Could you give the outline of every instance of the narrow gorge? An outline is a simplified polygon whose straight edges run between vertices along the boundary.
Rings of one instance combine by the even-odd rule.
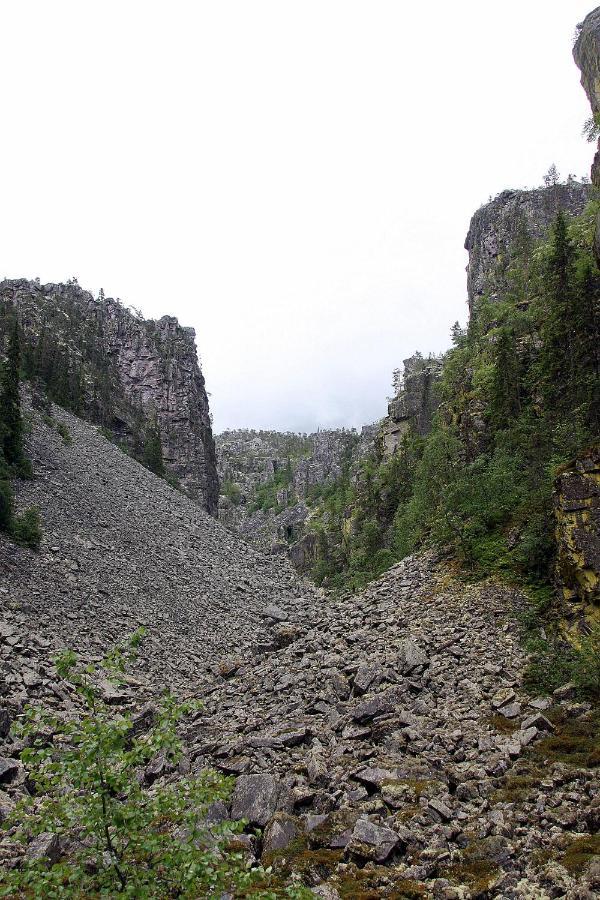
[[[446,353],[414,352],[393,374],[386,416],[365,426],[300,433],[239,427],[214,433],[195,333],[170,315],[148,320],[122,301],[85,291],[79,284],[4,278],[0,294],[0,898],[147,898],[388,900],[592,900],[600,895],[600,248],[598,155],[589,182],[548,174],[543,187],[505,190],[473,213],[466,238],[468,324],[448,323],[449,347]],[[600,12],[597,8],[580,25],[573,53],[595,118],[600,112]]]

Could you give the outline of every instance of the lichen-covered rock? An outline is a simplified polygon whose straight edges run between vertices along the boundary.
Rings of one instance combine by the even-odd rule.
[[[571,216],[581,215],[591,197],[591,186],[569,178],[567,182],[530,190],[505,190],[492,200],[478,209],[472,217],[464,246],[468,253],[467,280],[469,311],[472,316],[478,297],[485,295],[494,300],[507,288],[507,271],[519,253],[527,255],[534,244],[546,237],[558,210],[562,209]]]
[[[127,449],[133,449],[142,441],[145,422],[156,416],[160,429],[163,456],[167,473],[176,477],[189,496],[200,501],[211,514],[216,515],[218,504],[218,480],[208,401],[204,380],[197,358],[194,329],[180,326],[176,318],[167,315],[156,321],[143,319],[140,314],[112,298],[95,298],[76,283],[42,285],[36,282],[20,279],[0,281],[0,308],[16,310],[23,329],[25,349],[48,380],[74,378],[81,384],[81,415],[105,426]]]
[[[556,479],[554,494],[554,509],[556,524],[557,556],[557,575],[565,600],[600,605],[600,443],[584,452],[570,464],[564,467]]]

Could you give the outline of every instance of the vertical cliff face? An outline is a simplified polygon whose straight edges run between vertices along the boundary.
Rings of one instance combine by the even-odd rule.
[[[403,374],[395,396],[388,405],[388,416],[381,424],[381,431],[384,455],[389,456],[397,450],[403,436],[409,429],[422,436],[426,436],[431,429],[433,417],[439,405],[438,388],[443,366],[443,359],[433,356],[425,358],[418,353],[403,362]]]
[[[218,506],[218,480],[208,401],[203,377],[197,358],[194,329],[181,327],[175,318],[166,316],[157,321],[146,320],[111,298],[97,299],[74,283],[41,285],[27,280],[8,280],[0,283],[0,303],[4,311],[16,311],[23,329],[26,359],[35,373],[82,415],[102,424],[127,448],[135,450],[143,440],[143,433],[148,421],[156,419],[160,429],[163,454],[167,473],[177,479],[184,490],[214,515]]]
[[[491,300],[502,294],[508,286],[507,272],[518,255],[527,255],[535,243],[545,238],[559,208],[572,216],[581,215],[591,196],[591,186],[573,180],[533,190],[506,190],[476,211],[471,220],[465,243],[469,256],[467,271],[467,282],[469,310],[472,316],[478,296],[487,295]]]
[[[593,117],[597,125],[600,114],[600,6],[590,13],[578,27],[578,36],[573,49],[574,60],[581,73],[581,83],[589,100]],[[591,176],[594,186],[598,188],[600,184],[600,140],[598,140],[598,148],[593,161],[591,171]],[[597,220],[594,250],[596,259],[600,264],[600,213]]]
[[[600,609],[600,444],[586,450],[574,461],[563,468],[555,482],[554,505],[557,545],[557,576],[566,600],[582,604],[582,613],[589,613],[593,608]]]

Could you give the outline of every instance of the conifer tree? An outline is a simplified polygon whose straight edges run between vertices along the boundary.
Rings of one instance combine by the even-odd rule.
[[[575,273],[575,248],[569,235],[567,220],[564,213],[561,209],[557,214],[552,232],[550,253],[546,269],[546,306],[542,330],[543,347],[540,360],[542,379],[542,386],[548,410],[555,405],[571,402],[570,391],[565,391],[565,385],[572,386],[576,378],[575,363],[577,333],[574,329],[573,312]]]
[[[1,447],[5,461],[8,466],[19,470],[23,469],[25,462],[23,447],[23,426],[19,390],[21,356],[19,326],[15,317],[8,344],[7,357],[3,365],[0,380],[0,427]]]
[[[160,429],[157,418],[155,415],[148,424],[145,435],[142,460],[143,465],[150,470],[161,477],[165,476],[165,469],[162,448]]]
[[[520,367],[514,331],[508,328],[501,328],[496,345],[496,354],[490,406],[491,417],[496,428],[505,428],[520,411],[521,401]]]

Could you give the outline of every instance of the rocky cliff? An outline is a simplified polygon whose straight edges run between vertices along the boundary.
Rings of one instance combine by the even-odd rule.
[[[124,448],[135,453],[143,440],[144,427],[155,418],[159,427],[166,470],[192,498],[199,500],[212,515],[217,513],[218,481],[207,394],[196,351],[194,329],[179,326],[176,318],[165,316],[156,321],[146,320],[117,300],[103,297],[96,299],[76,283],[42,285],[28,280],[7,280],[0,283],[0,312],[16,311],[23,330],[25,363],[29,375],[43,380],[53,397],[78,413],[104,426]]]
[[[528,256],[534,244],[546,237],[550,226],[558,210],[562,209],[572,216],[581,214],[591,197],[591,186],[571,179],[564,183],[559,183],[532,190],[506,190],[476,211],[471,220],[464,248],[470,253],[467,269],[467,286],[470,315],[473,311],[477,297],[485,295],[494,300],[508,287],[507,275],[511,265],[518,255]]]
[[[573,49],[574,60],[581,72],[581,82],[590,103],[594,124],[590,133],[594,134],[597,129],[600,112],[600,7],[592,11],[578,27],[577,39]],[[600,140],[598,140],[598,149],[594,158],[591,170],[592,182],[597,189],[600,185]],[[597,222],[594,250],[597,261],[600,262],[600,213]]]
[[[564,598],[570,603],[572,616],[581,613],[589,616],[595,608],[596,618],[600,609],[600,444],[583,452],[569,464],[563,467],[555,483],[554,508],[556,523],[557,553],[557,576]]]
[[[440,400],[437,389],[443,368],[443,358],[434,356],[424,357],[418,353],[411,358],[404,360],[402,377],[395,383],[396,393],[388,406],[388,417],[380,424],[384,455],[389,456],[396,451],[404,434],[410,429],[422,436],[427,435],[431,428],[434,414],[438,407]]]

